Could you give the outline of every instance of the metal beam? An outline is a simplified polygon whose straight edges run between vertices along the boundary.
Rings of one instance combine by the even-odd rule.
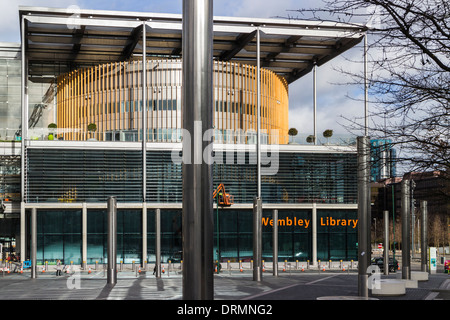
[[[141,38],[143,27],[143,25],[141,25],[135,28],[134,28],[130,35],[129,39],[127,44],[123,49],[121,56],[123,60],[127,60],[130,59],[138,43]]]
[[[249,43],[254,39],[257,31],[255,29],[252,33],[242,34],[236,39],[235,43],[235,47],[231,50],[224,52],[220,55],[220,60],[224,61],[228,61],[230,60],[238,53]]]

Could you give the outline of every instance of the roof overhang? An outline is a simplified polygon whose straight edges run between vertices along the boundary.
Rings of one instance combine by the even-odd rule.
[[[25,34],[24,42],[29,65],[38,64],[57,63],[71,69],[88,65],[127,60],[142,56],[142,28],[145,21],[147,33],[147,58],[180,58],[182,54],[182,14],[166,14],[93,10],[60,9],[33,7],[19,7],[20,19],[24,18]],[[358,25],[321,21],[224,17],[214,17],[214,60],[230,61],[256,66],[256,31],[258,27],[261,32],[261,66],[277,73],[291,83],[310,72],[315,64],[320,66],[359,43],[363,38],[367,29],[362,25]],[[39,71],[46,68],[36,68],[29,75],[40,77]]]

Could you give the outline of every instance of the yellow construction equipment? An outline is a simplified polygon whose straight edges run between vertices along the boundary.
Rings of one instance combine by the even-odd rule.
[[[213,199],[217,197],[215,196],[218,196],[218,202],[219,206],[224,207],[229,207],[234,204],[234,197],[231,195],[226,193],[225,188],[226,187],[222,184],[220,184],[213,194]]]

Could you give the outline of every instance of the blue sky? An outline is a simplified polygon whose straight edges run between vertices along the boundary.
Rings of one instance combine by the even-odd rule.
[[[360,46],[350,50],[342,57],[338,57],[322,67],[318,68],[318,136],[326,129],[333,129],[335,133],[347,133],[341,124],[346,122],[341,116],[351,118],[358,118],[362,116],[364,108],[363,104],[346,96],[351,96],[357,99],[361,99],[361,91],[355,86],[348,86],[336,85],[336,83],[344,83],[349,80],[334,69],[345,64],[347,69],[351,69],[357,72],[361,72],[363,66],[359,64],[350,64],[345,58],[360,61],[362,57],[362,50]],[[124,11],[139,11],[165,13],[182,13],[182,0],[65,0],[0,0],[0,42],[20,42],[18,6],[35,6],[65,8],[75,5],[83,9],[111,10]],[[292,10],[316,7],[320,5],[318,1],[308,0],[214,0],[214,15],[221,16],[256,17],[262,18],[283,17],[296,15]],[[297,128],[300,135],[307,135],[312,134],[313,104],[312,74],[309,74],[290,85],[290,126]]]

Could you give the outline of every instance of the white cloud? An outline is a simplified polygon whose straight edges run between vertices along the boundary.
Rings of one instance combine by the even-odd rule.
[[[0,31],[0,42],[20,42],[20,31],[19,10],[19,6],[46,7],[63,8],[67,8],[70,6],[80,6],[79,1],[77,0],[12,0],[0,0]]]

